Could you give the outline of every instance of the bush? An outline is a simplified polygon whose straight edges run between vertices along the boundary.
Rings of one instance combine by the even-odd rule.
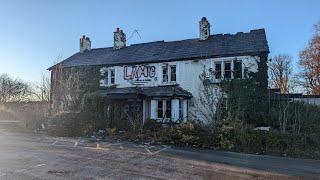
[[[73,137],[78,136],[87,136],[92,134],[92,132],[96,131],[99,129],[105,128],[104,127],[101,122],[101,121],[96,120],[94,116],[88,113],[74,112],[64,112],[60,113],[55,115],[56,116],[51,117],[49,124],[50,125],[49,129],[49,133],[53,135],[60,136],[71,136]]]

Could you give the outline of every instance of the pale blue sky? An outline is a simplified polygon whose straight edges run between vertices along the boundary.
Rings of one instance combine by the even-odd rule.
[[[79,50],[79,39],[81,35],[88,35],[91,39],[93,48],[113,46],[113,32],[116,27],[123,28],[128,38],[134,30],[138,30],[141,39],[136,35],[128,40],[128,44],[162,40],[171,41],[198,37],[198,22],[202,16],[206,16],[212,24],[212,33],[226,33],[247,32],[252,29],[265,28],[267,33],[271,54],[287,53],[293,56],[296,62],[298,58],[298,53],[306,45],[312,34],[313,24],[320,20],[320,14],[319,10],[320,0],[208,0],[123,0],[119,1],[97,0],[19,0],[0,0],[0,73],[7,73],[13,76],[29,81],[38,81],[41,75],[60,56],[66,58]]]

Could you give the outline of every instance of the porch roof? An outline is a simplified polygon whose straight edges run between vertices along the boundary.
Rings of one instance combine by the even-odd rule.
[[[146,87],[137,87],[117,88],[109,88],[105,90],[102,90],[100,94],[101,96],[106,97],[113,99],[122,99],[137,98],[158,97],[174,97],[187,98],[191,98],[192,94],[186,90],[177,85],[170,85],[166,86]]]

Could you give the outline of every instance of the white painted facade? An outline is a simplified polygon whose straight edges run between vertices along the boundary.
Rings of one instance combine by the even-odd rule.
[[[118,88],[137,87],[152,87],[172,85],[178,85],[192,94],[193,98],[189,99],[162,99],[156,98],[149,100],[143,100],[143,115],[144,119],[148,118],[155,119],[161,119],[158,114],[161,113],[161,108],[165,110],[169,108],[165,107],[170,104],[171,108],[171,120],[176,121],[182,119],[187,122],[189,111],[189,106],[194,103],[190,103],[198,97],[201,84],[200,75],[204,72],[214,82],[219,82],[223,79],[229,78],[235,78],[235,62],[240,62],[241,66],[241,78],[247,77],[246,72],[258,72],[258,65],[259,57],[247,56],[239,56],[235,57],[214,58],[197,60],[190,60],[166,62],[130,65],[112,66],[104,67],[100,69],[101,75],[106,77],[100,81],[100,87],[114,87]],[[216,67],[220,65],[221,71],[220,77],[216,78],[216,75],[210,76],[210,72],[216,72]],[[171,81],[171,75],[170,71],[171,67],[175,67],[176,71],[176,76],[175,81]],[[168,81],[164,80],[163,68],[168,68]],[[226,67],[230,68],[229,74],[225,70]],[[166,112],[162,112],[164,116]],[[165,102],[170,100],[170,103]]]

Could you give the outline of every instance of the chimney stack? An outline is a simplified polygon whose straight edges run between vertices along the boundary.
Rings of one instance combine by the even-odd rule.
[[[80,52],[83,52],[87,50],[91,50],[91,43],[90,38],[85,36],[84,34],[80,39]]]
[[[200,36],[200,40],[205,40],[209,38],[210,34],[210,24],[206,18],[207,17],[202,17],[201,21],[199,22]]]
[[[113,49],[118,50],[116,49],[120,49],[126,47],[126,36],[124,32],[118,28],[117,28],[115,32],[114,33],[114,45]]]

